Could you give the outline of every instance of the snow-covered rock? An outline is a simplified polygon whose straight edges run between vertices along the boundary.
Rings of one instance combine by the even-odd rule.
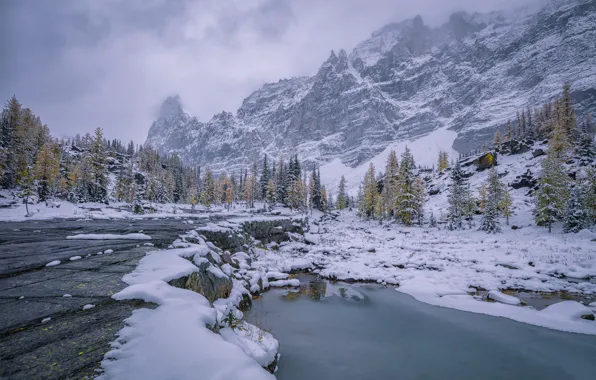
[[[594,320],[594,315],[592,311],[587,307],[576,301],[563,301],[549,306],[542,310],[541,313],[551,315],[549,316],[557,317],[573,319],[578,319],[580,318],[585,319]]]
[[[517,305],[521,304],[521,301],[516,297],[504,294],[497,290],[491,290],[488,294],[488,298],[495,301],[506,304],[513,305]]]

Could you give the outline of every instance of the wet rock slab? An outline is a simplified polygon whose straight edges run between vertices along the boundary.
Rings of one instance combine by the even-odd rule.
[[[147,241],[115,240],[67,240],[66,236],[79,233],[114,234],[136,233],[142,230],[152,238],[151,243],[158,247],[165,247],[191,227],[178,220],[164,219],[159,221],[141,220],[82,221],[66,220],[0,223],[0,379],[78,379],[95,375],[104,354],[127,318],[138,308],[154,306],[143,302],[115,302],[110,296],[127,286],[120,280],[124,274],[132,271],[146,252],[155,248],[143,245]],[[61,264],[51,267],[44,266],[53,260],[60,260]],[[96,307],[83,311],[83,306],[91,304]],[[72,256],[81,256],[80,260],[70,261]],[[114,252],[96,255],[109,249]]]

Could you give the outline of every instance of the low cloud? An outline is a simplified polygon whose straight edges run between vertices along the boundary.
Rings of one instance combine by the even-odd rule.
[[[462,10],[482,12],[519,6],[537,0],[374,0],[107,0],[103,1],[87,0],[22,0],[0,2],[0,18],[2,41],[0,47],[0,96],[4,101],[14,94],[43,119],[57,136],[88,132],[98,126],[104,128],[107,137],[142,142],[161,102],[168,95],[179,94],[190,112],[205,121],[221,110],[235,111],[245,97],[264,83],[293,76],[313,75],[332,49],[350,49],[383,25],[419,14],[432,26],[443,22],[451,12]]]

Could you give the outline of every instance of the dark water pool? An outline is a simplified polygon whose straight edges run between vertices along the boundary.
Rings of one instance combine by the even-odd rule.
[[[281,361],[276,375],[279,380],[380,379],[442,379],[580,379],[584,380],[596,378],[596,337],[555,331],[519,323],[510,320],[426,305],[394,290],[374,285],[361,285],[332,284],[312,276],[302,276],[302,288],[297,292],[279,289],[269,291],[260,299],[254,301],[252,310],[246,314],[247,320],[273,333],[280,342]]]

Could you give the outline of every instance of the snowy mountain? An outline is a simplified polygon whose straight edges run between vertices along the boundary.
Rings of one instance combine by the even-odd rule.
[[[540,8],[527,8],[514,11],[483,14],[456,13],[444,24],[436,28],[428,27],[420,17],[385,26],[357,46],[349,55],[344,51],[332,52],[313,77],[292,78],[266,85],[246,98],[236,113],[223,112],[204,123],[185,112],[178,97],[171,97],[165,101],[159,117],[150,128],[146,143],[165,153],[178,153],[187,164],[207,165],[216,170],[235,170],[265,153],[277,157],[295,152],[309,162],[324,165],[322,172],[338,178],[338,173],[365,166],[368,161],[385,156],[390,147],[399,151],[406,144],[420,147],[413,152],[418,163],[434,164],[437,149],[464,151],[478,147],[485,141],[492,140],[495,131],[519,110],[540,105],[558,95],[564,82],[570,80],[578,114],[596,109],[596,1],[592,0],[550,1]]]

